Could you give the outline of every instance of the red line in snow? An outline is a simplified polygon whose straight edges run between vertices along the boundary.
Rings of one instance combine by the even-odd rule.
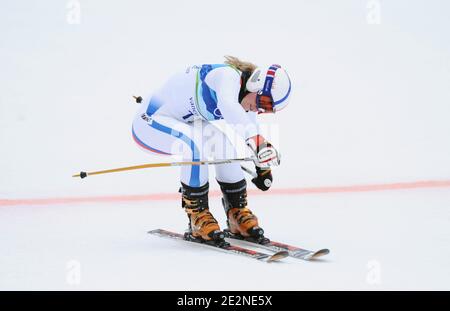
[[[401,190],[428,188],[450,188],[450,180],[444,180],[440,181],[424,181],[378,184],[339,186],[317,187],[293,188],[282,188],[278,189],[274,188],[267,192],[263,192],[256,189],[252,189],[247,192],[252,195],[278,195],[282,194],[297,195],[335,193],[346,193],[365,192],[378,191]],[[122,195],[74,197],[52,198],[12,199],[0,199],[0,206],[46,205],[70,204],[79,203],[101,203],[124,202],[147,201],[176,200],[180,199],[180,193],[159,193],[157,194],[131,195]],[[219,190],[210,191],[210,197],[217,197],[221,195]]]

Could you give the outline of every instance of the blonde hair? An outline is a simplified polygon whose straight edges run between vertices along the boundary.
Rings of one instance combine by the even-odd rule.
[[[226,54],[225,59],[226,59],[224,63],[232,66],[242,72],[246,71],[252,73],[257,67],[256,65],[250,62],[243,61],[236,57],[227,55]]]

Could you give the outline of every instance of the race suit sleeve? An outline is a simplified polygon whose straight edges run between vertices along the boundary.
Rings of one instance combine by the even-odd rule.
[[[234,127],[238,134],[242,136],[245,140],[258,134],[256,119],[244,110],[240,104],[238,99],[240,88],[240,76],[237,71],[230,67],[221,67],[210,72],[206,78],[206,82],[210,88],[211,88],[216,92],[217,100],[217,105],[225,121],[229,124]]]

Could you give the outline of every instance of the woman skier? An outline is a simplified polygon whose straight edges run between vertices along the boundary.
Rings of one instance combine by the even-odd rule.
[[[139,146],[149,151],[169,155],[181,155],[186,161],[197,161],[204,160],[206,156],[213,156],[217,159],[224,159],[236,156],[236,148],[223,132],[216,127],[210,125],[212,121],[223,119],[228,124],[235,127],[238,134],[243,138],[253,154],[257,175],[252,181],[261,191],[269,189],[272,179],[270,166],[279,165],[279,153],[265,138],[258,134],[256,113],[276,113],[288,104],[291,88],[291,83],[287,72],[278,65],[259,68],[251,63],[242,61],[232,56],[226,56],[226,61],[222,64],[207,64],[190,66],[183,72],[174,75],[149,99],[142,102],[142,106],[133,122],[132,130],[133,138]],[[224,243],[224,235],[214,217],[209,210],[208,199],[208,165],[192,165],[181,167],[181,180],[182,206],[189,217],[189,228],[186,238],[208,243]],[[243,238],[259,241],[265,239],[257,218],[247,206],[247,194],[244,174],[238,162],[215,165],[216,178],[223,194],[222,200],[227,218],[228,232]],[[205,145],[209,145],[214,142],[214,150],[205,155]],[[143,101],[139,96],[137,102]]]

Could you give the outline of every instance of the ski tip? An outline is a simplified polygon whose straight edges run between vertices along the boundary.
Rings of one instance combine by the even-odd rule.
[[[162,229],[154,229],[149,231],[146,233],[159,236],[161,235],[176,234],[173,232]]]
[[[280,251],[270,256],[267,260],[267,262],[275,262],[280,260],[289,256],[289,253],[286,251]]]
[[[330,250],[328,249],[322,249],[320,250],[315,252],[310,258],[311,259],[316,259],[320,257],[324,256],[330,253]]]

